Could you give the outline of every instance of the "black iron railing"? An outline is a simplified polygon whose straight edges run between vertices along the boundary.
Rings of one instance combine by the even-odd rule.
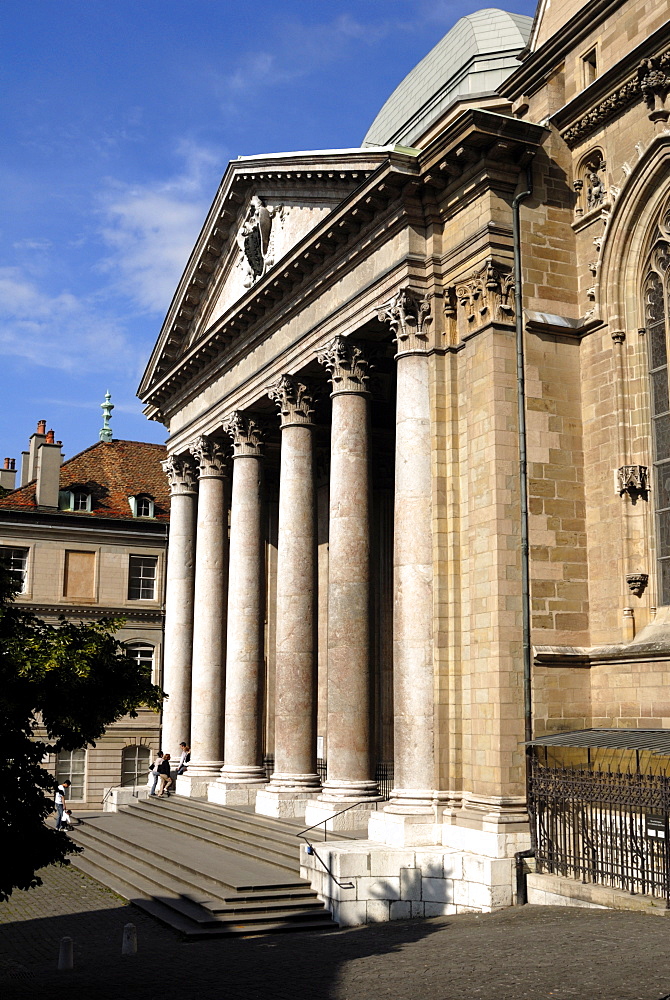
[[[393,778],[394,772],[393,763],[377,763],[375,771],[375,779],[378,783],[381,796],[385,800],[389,800],[393,783]],[[265,755],[263,758],[263,766],[265,770],[268,781],[274,769],[274,755]],[[317,762],[317,772],[322,780],[325,780],[327,776],[327,760],[318,757]]]
[[[537,836],[536,861],[538,871],[581,879],[585,883],[603,884],[628,891],[665,898],[670,909],[670,777],[664,774],[608,771],[542,765],[537,758],[532,758],[530,779],[531,812]]]

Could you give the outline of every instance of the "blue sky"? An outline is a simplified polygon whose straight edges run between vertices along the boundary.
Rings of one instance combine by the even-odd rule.
[[[277,151],[356,146],[392,89],[460,17],[484,4],[435,0],[279,0],[246,4],[234,0],[2,0],[0,84],[4,98],[0,114],[3,143],[0,167],[0,455],[19,458],[38,419],[45,418],[69,457],[98,440],[103,394],[109,388],[116,406],[112,421],[115,437],[164,442],[166,429],[145,419],[134,393],[184,265],[228,160],[240,155]],[[533,15],[534,4],[513,0],[504,9]]]

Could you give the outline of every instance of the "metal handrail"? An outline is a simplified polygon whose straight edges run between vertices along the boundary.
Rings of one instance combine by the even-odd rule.
[[[360,805],[365,805],[369,804],[370,800],[360,800],[353,803],[347,807],[335,813],[330,815],[323,820],[307,828],[296,834],[296,836],[306,840],[308,842],[304,835],[322,825],[324,825],[324,842],[327,841],[327,829],[326,825],[329,821],[342,814]],[[374,800],[374,807],[376,811],[378,804],[378,800]],[[353,838],[347,838],[346,835],[344,839],[355,839]]]
[[[306,845],[308,855],[314,855],[338,887],[346,889],[355,889],[353,882],[340,882],[328,866],[319,855],[310,841],[305,835],[323,824],[324,828],[324,842],[327,842],[327,823],[334,818],[362,804],[369,804],[369,800],[360,800],[353,803],[347,807],[327,817],[324,820],[309,827],[296,834],[296,836],[304,840]],[[378,802],[375,800],[374,805],[376,811]],[[345,835],[344,839],[355,839],[349,838]]]

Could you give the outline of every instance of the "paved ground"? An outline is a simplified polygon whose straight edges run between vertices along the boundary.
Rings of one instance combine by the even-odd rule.
[[[657,1000],[670,994],[670,917],[561,908],[524,907],[496,913],[377,925],[322,934],[288,934],[187,944],[103,887],[72,868],[45,870],[43,888],[15,895],[0,907],[0,981],[3,995],[14,1000],[62,995],[79,1000],[282,1000],[368,1000],[393,996],[394,1000],[528,1000]],[[67,934],[75,940],[75,969],[70,972],[56,972],[59,940]],[[122,928],[126,922],[136,923],[140,953],[134,957],[121,957]]]

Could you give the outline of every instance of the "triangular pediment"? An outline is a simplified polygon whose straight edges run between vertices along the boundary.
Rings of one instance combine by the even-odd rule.
[[[139,390],[140,397],[173,367],[189,347],[251,295],[256,287],[281,264],[282,260],[348,198],[387,157],[388,149],[376,148],[273,155],[241,158],[230,163],[174,297]]]

